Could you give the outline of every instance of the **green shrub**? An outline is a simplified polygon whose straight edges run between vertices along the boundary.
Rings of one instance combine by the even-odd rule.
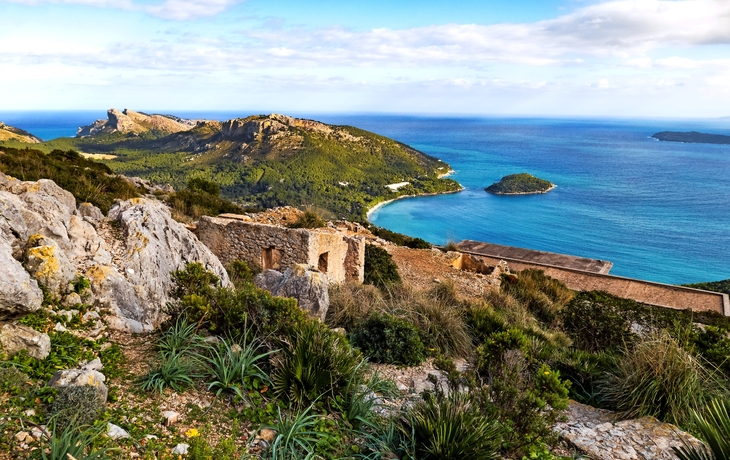
[[[464,311],[465,321],[469,329],[476,344],[481,344],[491,335],[496,332],[501,332],[507,327],[504,315],[489,305],[477,304],[468,307]]]
[[[67,386],[58,388],[57,394],[49,408],[47,415],[55,422],[57,427],[62,429],[68,426],[78,426],[91,425],[101,414],[105,408],[106,400],[100,398],[100,394],[97,388],[90,385],[82,385],[80,386]]]
[[[299,328],[283,343],[281,349],[272,359],[272,380],[275,395],[300,406],[310,404],[320,398],[329,399],[342,398],[352,375],[360,370],[361,354],[352,348],[341,334],[334,333],[318,321],[309,320],[302,323]]]
[[[9,360],[9,364],[17,367],[34,379],[48,380],[60,369],[67,369],[76,367],[78,363],[94,359],[94,353],[99,347],[95,342],[80,338],[67,332],[49,332],[51,342],[50,353],[44,360],[38,360],[28,356],[24,349]]]
[[[535,269],[525,269],[516,278],[504,276],[501,286],[502,290],[524,303],[528,310],[540,321],[549,325],[554,325],[559,318],[559,312],[574,298],[574,293],[559,281],[545,275],[544,271]]]
[[[489,366],[500,365],[504,360],[505,352],[512,350],[516,350],[524,354],[527,353],[530,343],[528,337],[519,329],[512,328],[505,331],[493,333],[478,350],[478,357],[477,366],[482,374],[489,374]]]
[[[290,228],[305,228],[309,229],[326,227],[327,224],[323,218],[315,210],[307,209],[296,221],[287,226]]]
[[[597,407],[603,407],[604,405],[600,398],[599,383],[606,374],[614,370],[615,356],[608,352],[593,352],[573,348],[564,349],[554,361],[554,367],[559,370],[562,376],[571,382],[570,389],[570,397],[582,403]]]
[[[494,459],[499,458],[498,454],[500,443],[500,429],[495,420],[481,413],[478,406],[472,402],[467,394],[455,393],[447,397],[428,397],[416,403],[401,419],[401,431],[405,437],[411,436],[414,447],[416,458],[426,460],[469,460]]]
[[[213,196],[220,196],[220,188],[218,184],[212,181],[207,180],[203,178],[198,177],[189,179],[187,185],[189,190],[203,192]]]
[[[394,232],[384,228],[371,225],[370,224],[369,229],[374,235],[387,241],[389,241],[401,246],[404,246],[415,249],[431,249],[431,244],[420,238],[416,238],[406,235]]]
[[[728,337],[728,329],[711,326],[706,326],[692,335],[692,342],[694,350],[715,367],[722,370],[726,376],[730,376],[730,337]]]
[[[619,306],[612,302],[603,302],[597,293],[591,294],[581,293],[569,303],[562,313],[563,328],[574,342],[575,346],[581,349],[590,351],[611,350],[617,350],[634,342],[636,337],[631,328],[631,317]]]
[[[692,411],[693,424],[697,429],[705,443],[703,447],[687,444],[681,447],[671,448],[680,460],[720,460],[730,458],[730,402],[726,399],[712,400],[700,413]]]
[[[248,211],[255,211],[250,209],[246,209],[232,202],[220,197],[198,189],[186,189],[170,194],[165,200],[172,209],[172,216],[178,220],[187,221],[196,219],[203,215],[216,216],[223,213],[242,214]]]
[[[3,147],[0,157],[0,171],[6,174],[25,181],[35,181],[41,179],[51,179],[60,187],[72,193],[78,202],[88,202],[100,208],[105,215],[117,199],[125,200],[140,196],[142,191],[123,178],[115,175],[107,165],[83,158],[79,153],[71,150],[67,151],[55,150],[48,154],[34,149],[16,149]]]
[[[212,296],[216,288],[220,286],[220,280],[216,275],[209,271],[199,262],[191,262],[186,265],[184,269],[172,272],[171,275],[173,283],[173,287],[169,293],[172,298],[177,300],[184,301],[187,296],[195,295],[208,298]],[[183,304],[183,307],[187,306]]]
[[[234,260],[226,267],[229,277],[234,285],[235,287],[240,287],[245,283],[252,283],[255,276],[261,271],[256,267],[251,267],[246,261],[238,260]]]
[[[617,359],[615,371],[609,374],[601,383],[601,396],[605,402],[628,417],[638,417],[650,415],[667,422],[686,427],[690,420],[690,410],[701,410],[710,399],[727,395],[727,385],[715,370],[710,369],[700,360],[687,351],[673,338],[666,333],[657,333],[637,344],[631,349],[625,350],[625,355]]]
[[[364,277],[365,283],[374,285],[380,287],[388,286],[396,283],[400,283],[401,279],[398,270],[397,265],[393,262],[392,257],[386,250],[377,246],[366,244],[365,251],[365,258]]]
[[[16,395],[22,395],[28,390],[31,385],[29,383],[30,377],[15,367],[0,367],[0,391],[7,392]]]
[[[353,331],[352,338],[353,345],[361,349],[363,353],[375,362],[409,365],[419,365],[425,358],[425,351],[418,328],[413,324],[405,320],[386,314],[373,314],[363,323]]]

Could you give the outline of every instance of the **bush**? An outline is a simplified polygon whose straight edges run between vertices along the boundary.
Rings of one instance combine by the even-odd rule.
[[[617,350],[634,342],[636,336],[631,329],[631,317],[624,309],[612,302],[603,302],[599,293],[581,293],[572,300],[562,312],[563,328],[574,342],[575,346],[581,349],[590,351],[611,350]]]
[[[61,428],[68,426],[91,425],[99,416],[103,411],[107,402],[100,398],[100,394],[97,388],[90,385],[82,385],[80,386],[67,386],[58,388],[57,394],[49,408],[47,415]]]
[[[236,287],[240,287],[245,283],[252,283],[254,278],[261,270],[256,267],[251,267],[246,261],[238,260],[234,260],[226,267],[230,280]]]
[[[331,331],[327,327],[315,320],[307,320],[282,344],[281,350],[272,359],[272,380],[275,395],[300,406],[311,404],[321,398],[330,399],[342,398],[350,380],[355,373],[360,371],[361,355],[349,345],[342,335]]]
[[[726,383],[718,376],[717,371],[710,369],[700,360],[687,351],[673,338],[663,332],[654,334],[631,349],[625,349],[625,355],[617,359],[615,371],[609,374],[601,383],[601,396],[605,402],[628,417],[638,417],[650,415],[667,422],[686,427],[690,422],[690,414],[692,410],[699,411],[712,398],[727,395]]]
[[[499,458],[498,454],[500,443],[500,427],[494,420],[481,413],[478,406],[471,401],[468,395],[461,393],[455,393],[447,397],[437,397],[431,396],[417,402],[401,419],[401,431],[405,437],[411,436],[416,458],[424,460],[432,459],[447,460],[475,460]]]
[[[365,252],[365,272],[364,279],[365,283],[374,285],[379,287],[383,287],[402,282],[398,270],[397,265],[393,262],[392,257],[385,249],[372,245],[366,243]]]
[[[540,321],[549,325],[555,325],[561,311],[574,296],[573,292],[560,282],[546,275],[543,270],[531,269],[525,269],[516,278],[504,276],[501,286],[502,290],[524,303],[528,310]]]
[[[692,335],[693,348],[697,352],[713,366],[723,371],[726,376],[730,376],[730,337],[728,337],[729,329],[712,326],[707,326]]]
[[[307,209],[298,219],[298,220],[287,226],[290,228],[305,228],[309,229],[326,227],[327,224],[323,218],[315,210]]]
[[[496,332],[501,332],[507,327],[503,314],[499,312],[489,305],[480,304],[470,306],[464,310],[464,317],[467,325],[476,344],[481,344],[491,335]]]
[[[371,225],[370,224],[369,229],[374,235],[387,241],[389,241],[401,246],[404,246],[415,249],[431,249],[431,244],[420,238],[416,238],[406,235],[394,232],[384,228]]]
[[[385,314],[376,314],[372,315],[361,325],[354,330],[352,336],[353,345],[361,349],[363,353],[375,362],[409,365],[419,365],[425,358],[425,351],[418,328],[408,321]]]
[[[607,352],[591,352],[578,349],[565,349],[555,358],[554,366],[564,378],[571,382],[570,391],[570,397],[582,403],[597,407],[605,407],[600,397],[599,383],[606,374],[614,370],[615,355]]]
[[[330,286],[329,291],[330,304],[327,313],[326,323],[331,327],[341,327],[350,332],[358,325],[365,321],[373,313],[386,311],[388,307],[381,291],[374,286],[350,282]]]
[[[203,192],[216,197],[220,195],[220,188],[218,184],[212,181],[207,180],[202,178],[190,178],[187,185],[189,190]]]

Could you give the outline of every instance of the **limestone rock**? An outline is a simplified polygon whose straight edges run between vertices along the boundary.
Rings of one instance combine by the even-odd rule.
[[[180,443],[175,446],[171,452],[174,455],[181,455],[179,456],[187,455],[189,447],[189,445],[185,443]]]
[[[68,257],[76,264],[79,269],[95,264],[109,265],[112,261],[112,257],[109,251],[108,244],[98,234],[94,226],[87,220],[77,215],[72,215],[69,220],[68,227],[68,235],[71,243],[71,247],[67,253]]]
[[[48,386],[61,389],[71,387],[89,386],[95,390],[94,394],[96,400],[94,405],[99,406],[103,406],[106,402],[108,391],[105,383],[105,376],[96,370],[82,368],[80,369],[70,369],[57,371],[48,382]]]
[[[124,439],[131,437],[128,432],[122,428],[112,423],[108,423],[107,428],[107,436],[113,440]]]
[[[39,332],[27,326],[13,323],[7,323],[0,326],[0,344],[4,350],[11,356],[16,354],[22,350],[26,350],[30,356],[39,359],[44,359],[48,354],[50,347],[50,341],[47,334]]]
[[[29,356],[41,360],[46,358],[50,352],[50,339],[47,334],[38,332],[31,328],[23,325],[15,324],[5,324],[0,330],[0,343],[6,352],[12,356],[24,349],[27,350]]]
[[[133,199],[116,204],[109,212],[109,217],[119,222],[123,233],[122,237],[126,245],[126,251],[118,261],[118,267],[124,274],[123,279],[128,282],[127,290],[131,287],[136,295],[136,299],[129,299],[124,307],[120,304],[120,309],[128,311],[133,316],[126,316],[145,324],[156,325],[160,318],[160,308],[169,300],[168,293],[172,286],[171,272],[183,268],[189,262],[199,262],[221,279],[222,286],[229,286],[230,282],[227,272],[216,256],[206,247],[182,224],[172,219],[169,208],[159,201],[147,199]],[[120,288],[122,283],[115,283]],[[117,295],[117,300],[124,301]]]
[[[329,299],[326,276],[313,267],[302,264],[295,264],[282,274],[270,273],[274,270],[265,271],[255,277],[254,282],[258,287],[265,289],[277,296],[296,298],[301,309],[309,311],[310,315],[324,321],[329,305]]]
[[[75,268],[68,259],[65,254],[54,240],[39,234],[30,236],[25,253],[25,261],[24,265],[28,273],[51,292],[61,295],[64,295],[69,292],[69,283],[75,279]]]
[[[0,235],[0,320],[29,313],[37,310],[41,307],[43,296],[36,280],[32,279],[20,263],[12,257],[12,246]]]
[[[99,208],[90,203],[82,203],[78,205],[77,212],[83,219],[88,221],[92,223],[100,221],[105,217]]]
[[[107,318],[108,325],[114,329],[138,333],[152,330],[152,324],[148,320],[145,305],[140,298],[134,286],[112,266],[94,265],[83,274],[89,280],[97,305],[110,310],[115,315]]]

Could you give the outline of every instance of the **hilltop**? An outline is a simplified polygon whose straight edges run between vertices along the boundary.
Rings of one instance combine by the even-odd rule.
[[[26,143],[30,143],[34,144],[43,142],[42,139],[35,136],[28,132],[18,128],[7,125],[0,121],[0,142],[5,141],[16,141]]]
[[[242,204],[268,207],[288,205],[297,206],[314,206],[329,212],[332,216],[363,220],[367,209],[380,202],[401,196],[455,191],[460,189],[458,182],[438,177],[450,170],[449,165],[409,146],[380,135],[349,126],[338,126],[276,114],[252,116],[225,121],[187,120],[169,115],[149,115],[127,109],[122,112],[110,108],[107,120],[99,120],[78,130],[77,137],[57,139],[37,147],[43,150],[74,149],[89,154],[104,154],[108,166],[117,173],[142,177],[157,183],[169,183],[179,190],[192,178],[200,178],[218,183],[222,196]],[[405,182],[409,184],[394,191],[386,185]]]

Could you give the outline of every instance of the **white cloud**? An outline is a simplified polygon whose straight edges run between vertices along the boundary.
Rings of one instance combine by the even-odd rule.
[[[36,6],[44,4],[78,5],[102,8],[119,9],[129,11],[141,11],[158,18],[176,21],[188,21],[218,15],[245,0],[165,0],[159,4],[139,3],[132,0],[0,0],[10,3],[23,4],[31,6]]]
[[[678,57],[674,57],[656,60],[656,64],[664,67],[674,68],[687,69],[695,68],[697,65],[697,61],[690,59]]]

